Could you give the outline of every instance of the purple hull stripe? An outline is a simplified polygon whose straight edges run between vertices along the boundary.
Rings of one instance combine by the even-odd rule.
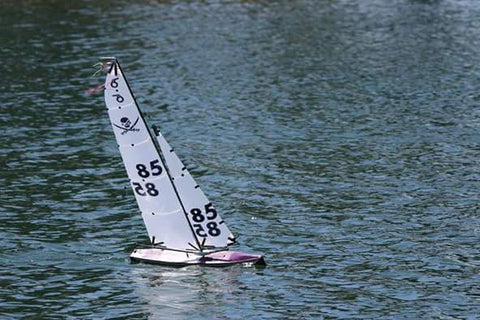
[[[218,261],[229,262],[233,263],[248,262],[256,260],[262,257],[260,255],[256,255],[248,254],[240,252],[222,251],[220,252],[215,252],[204,256],[203,259],[204,262],[213,261]]]

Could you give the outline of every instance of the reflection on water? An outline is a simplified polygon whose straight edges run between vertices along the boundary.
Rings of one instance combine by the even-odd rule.
[[[152,318],[161,318],[167,316],[182,318],[188,316],[209,318],[213,315],[231,318],[240,317],[231,312],[229,304],[238,302],[236,298],[248,285],[252,278],[257,278],[261,275],[254,269],[237,266],[230,268],[207,268],[198,266],[185,268],[165,268],[157,266],[152,267],[139,265],[136,269],[131,269],[130,283],[134,288],[134,292],[142,302],[142,310]]]
[[[202,296],[197,295],[200,286],[204,288],[204,280],[199,272],[193,268],[183,269],[177,269],[156,267],[151,269],[137,268],[132,270],[130,281],[134,287],[134,291],[142,302],[143,310],[151,316],[160,318],[163,315],[169,315],[177,317],[183,314],[195,314],[196,301],[201,300]]]
[[[0,59],[3,73],[0,79],[0,183],[0,309],[3,317],[142,318],[237,318],[475,318],[480,313],[478,285],[480,219],[478,161],[480,116],[478,86],[480,5],[479,1],[322,1],[308,0],[252,1],[220,0],[198,1],[36,1],[3,1],[0,5]],[[198,268],[173,269],[129,263],[128,254],[147,237],[114,140],[101,95],[89,97],[83,93],[103,80],[92,76],[98,56],[118,56],[148,120],[158,125],[240,239],[239,250],[265,253],[269,267],[262,270],[239,267],[216,269]]]

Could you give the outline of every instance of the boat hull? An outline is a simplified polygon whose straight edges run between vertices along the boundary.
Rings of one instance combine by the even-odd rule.
[[[201,253],[197,252],[186,252],[157,248],[142,248],[140,249],[136,249],[131,253],[130,257],[133,262],[139,262],[170,266],[180,267],[192,265],[197,265],[217,267],[223,267],[238,264],[257,266],[266,266],[263,256],[233,251],[224,250],[224,251],[205,252]]]

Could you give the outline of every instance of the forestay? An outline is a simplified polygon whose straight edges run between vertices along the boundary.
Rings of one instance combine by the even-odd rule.
[[[191,224],[197,236],[203,244],[207,246],[224,247],[231,244],[235,241],[234,237],[212,204],[195,181],[179,158],[159,131],[156,131],[157,140],[174,184],[189,218]]]
[[[186,219],[184,211],[148,130],[120,67],[114,60],[112,66],[108,72],[105,84],[105,99],[109,116],[128,176],[143,218],[147,231],[152,243],[161,244],[173,249],[185,250],[192,249],[192,246],[198,247],[198,243]]]

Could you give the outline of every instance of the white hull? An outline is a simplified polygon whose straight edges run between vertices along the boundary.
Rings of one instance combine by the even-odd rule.
[[[130,256],[131,260],[135,262],[141,262],[171,266],[175,266],[179,267],[191,265],[196,265],[215,266],[219,267],[237,264],[264,266],[265,264],[263,257],[260,255],[255,255],[232,251],[224,250],[225,251],[203,252],[187,252],[177,251],[159,248],[138,248],[133,251]]]

